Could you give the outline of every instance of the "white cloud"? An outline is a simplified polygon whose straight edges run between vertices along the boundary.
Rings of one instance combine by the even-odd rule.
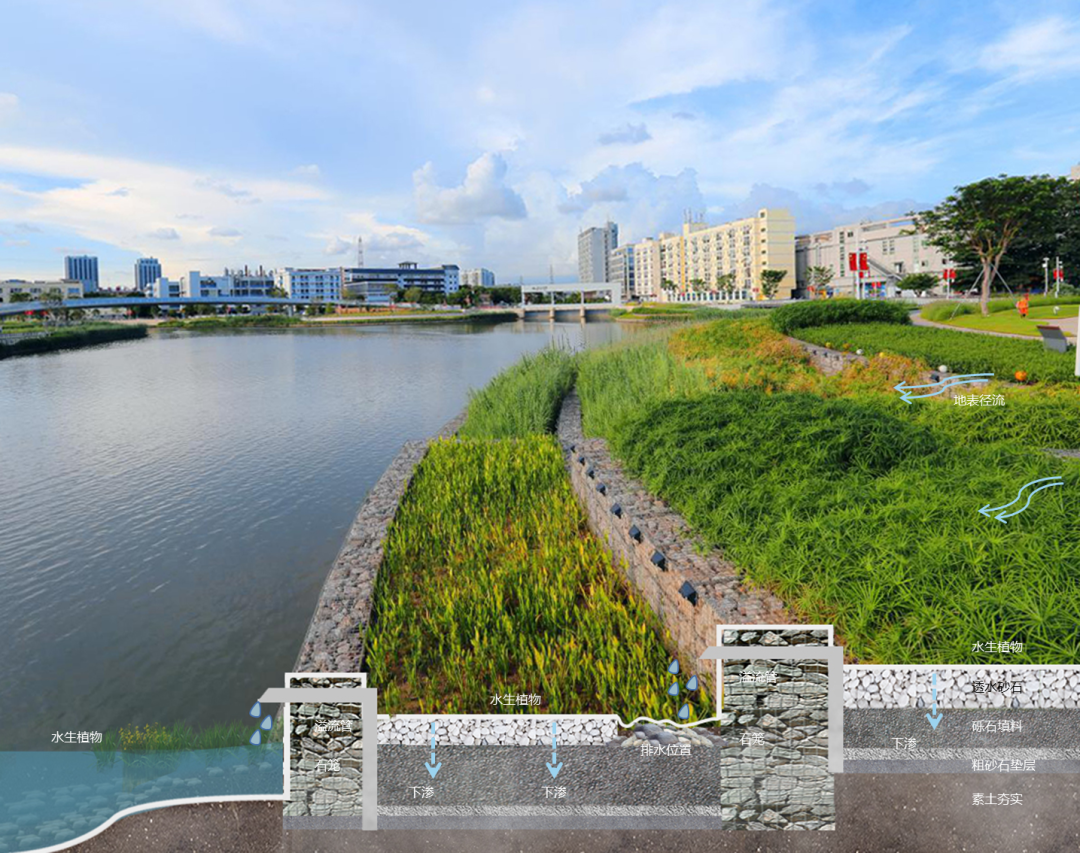
[[[1023,23],[1012,28],[1001,39],[984,47],[978,57],[978,64],[986,70],[1011,72],[1021,79],[1033,79],[1080,71],[1080,27],[1077,23],[1058,16],[1052,16],[1041,20]]]
[[[523,218],[527,215],[524,201],[513,189],[505,184],[507,168],[505,160],[498,154],[489,152],[484,154],[468,166],[464,181],[460,186],[445,188],[438,185],[433,164],[429,162],[413,174],[414,195],[419,221],[427,223],[456,224],[470,223],[490,217],[499,217],[513,219]]]
[[[323,250],[324,254],[330,256],[336,256],[345,254],[354,248],[354,244],[340,237],[335,236],[330,238]]]
[[[318,179],[321,175],[320,167],[316,164],[306,164],[304,165],[300,165],[292,170],[292,174],[299,177]]]
[[[224,226],[214,226],[208,230],[209,236],[227,238],[240,237],[242,232],[235,228]]]
[[[154,239],[167,240],[178,240],[180,236],[176,229],[169,227],[160,227],[148,233],[147,236]]]
[[[622,126],[600,134],[598,140],[601,145],[624,144],[638,144],[652,139],[644,123],[635,125],[628,123]]]

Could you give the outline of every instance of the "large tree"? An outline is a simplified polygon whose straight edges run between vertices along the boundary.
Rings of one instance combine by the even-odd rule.
[[[919,229],[927,233],[931,242],[951,258],[973,257],[981,269],[980,307],[984,316],[989,315],[988,304],[992,286],[1000,271],[1002,261],[1008,249],[1024,237],[1052,233],[1059,213],[1067,180],[1046,175],[1032,176],[1000,176],[959,187],[933,210],[912,215]]]
[[[780,283],[786,277],[786,270],[782,270],[762,269],[760,276],[760,288],[764,298],[771,299],[776,293]]]
[[[808,279],[808,285],[814,297],[825,291],[833,279],[834,275],[832,268],[827,266],[812,266],[807,269]]]

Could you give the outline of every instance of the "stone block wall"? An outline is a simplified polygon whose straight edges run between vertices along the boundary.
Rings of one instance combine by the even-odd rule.
[[[828,663],[824,660],[770,660],[753,658],[753,648],[770,647],[828,645],[826,629],[797,628],[770,630],[724,630],[723,644],[747,646],[747,659],[729,658],[723,662],[723,729],[729,745],[722,760],[723,816],[727,829],[834,829],[835,813],[833,778],[828,771]]]
[[[564,448],[573,490],[587,514],[591,530],[609,546],[614,562],[623,572],[637,594],[646,601],[672,635],[685,669],[697,668],[697,658],[716,641],[717,624],[748,623],[789,624],[794,621],[777,598],[742,581],[731,564],[714,551],[704,551],[694,539],[682,517],[661,500],[651,495],[639,481],[627,475],[609,452],[603,439],[586,439],[582,436],[580,403],[574,392],[565,399],[557,431]],[[698,673],[709,683],[715,682],[711,666]]]
[[[347,703],[291,705],[286,723],[289,741],[290,795],[284,806],[285,816],[314,815],[362,816],[362,717],[360,705]],[[336,677],[291,677],[288,687],[363,687],[362,681]],[[337,760],[339,770],[329,770],[324,764],[330,760]]]

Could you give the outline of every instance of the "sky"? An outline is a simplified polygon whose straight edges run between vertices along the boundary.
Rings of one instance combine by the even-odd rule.
[[[157,256],[167,277],[239,267],[353,265],[357,237],[363,237],[366,266],[451,263],[494,270],[500,283],[575,278],[577,232],[610,218],[619,224],[622,244],[678,228],[688,211],[716,224],[772,205],[792,210],[799,233],[931,207],[958,185],[997,174],[1064,174],[1080,160],[1080,2],[885,2],[857,0],[719,3],[613,0],[528,3],[323,0],[5,0],[0,40],[0,278],[58,278],[65,254],[96,254],[104,286],[130,286],[135,258]]]

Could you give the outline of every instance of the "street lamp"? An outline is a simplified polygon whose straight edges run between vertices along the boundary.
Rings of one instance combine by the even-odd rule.
[[[1043,260],[1044,276],[1044,294],[1048,294],[1049,272],[1049,258],[1046,256]]]

